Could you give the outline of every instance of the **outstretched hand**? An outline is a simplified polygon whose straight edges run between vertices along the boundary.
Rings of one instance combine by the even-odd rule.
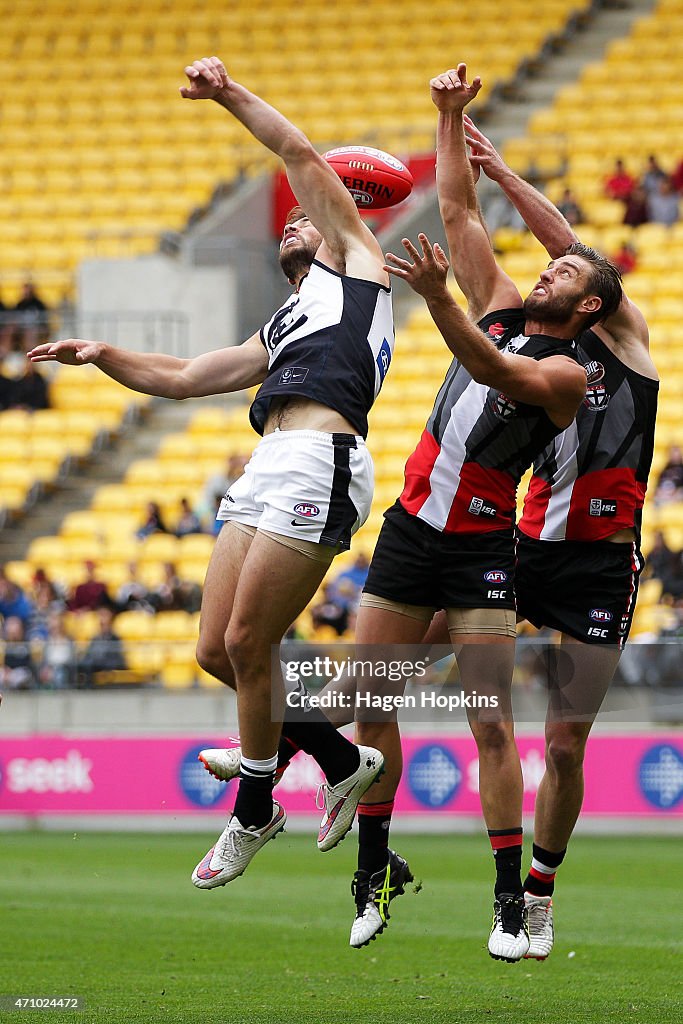
[[[27,357],[33,362],[55,361],[70,365],[81,365],[95,362],[102,354],[105,346],[100,342],[76,339],[69,339],[61,341],[41,344],[27,353]]]
[[[217,56],[203,58],[195,61],[184,69],[190,85],[181,87],[179,91],[182,97],[194,100],[203,99],[213,99],[230,81],[229,77],[224,65]]]
[[[492,143],[476,126],[468,115],[464,113],[463,118],[466,140],[470,148],[469,161],[476,181],[481,169],[491,180],[498,181],[506,169],[506,164]]]
[[[446,291],[446,279],[449,267],[449,263],[445,253],[439,244],[435,243],[433,247],[424,233],[419,233],[418,238],[422,251],[422,256],[407,238],[402,239],[402,243],[408,255],[413,262],[400,258],[391,253],[386,254],[387,264],[384,268],[388,273],[407,282],[416,293],[427,299],[439,296]]]
[[[445,113],[460,111],[477,96],[482,86],[481,78],[477,75],[471,84],[467,81],[467,69],[465,63],[459,63],[456,69],[450,69],[430,81],[430,92],[432,100],[439,111]]]

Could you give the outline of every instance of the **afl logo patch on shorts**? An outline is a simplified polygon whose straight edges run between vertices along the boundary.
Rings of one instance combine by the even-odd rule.
[[[310,518],[317,517],[320,513],[320,509],[314,504],[306,502],[300,502],[295,506],[293,510],[295,514],[306,518]]]
[[[592,620],[598,622],[609,622],[614,618],[611,612],[605,609],[591,609],[589,615]]]
[[[498,583],[507,581],[508,577],[507,572],[500,570],[490,570],[485,573],[483,578],[487,582],[494,582]]]

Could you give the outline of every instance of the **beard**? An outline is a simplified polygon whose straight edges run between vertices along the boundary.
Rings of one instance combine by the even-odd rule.
[[[301,242],[297,242],[285,247],[279,254],[279,262],[282,270],[289,281],[296,281],[309,272],[318,247]]]
[[[523,309],[525,316],[528,320],[552,323],[566,323],[574,313],[575,306],[580,296],[567,296],[560,298],[549,298],[547,294],[538,297],[531,294],[524,300]]]

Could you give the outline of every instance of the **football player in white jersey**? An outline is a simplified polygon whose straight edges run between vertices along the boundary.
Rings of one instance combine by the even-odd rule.
[[[37,346],[30,354],[31,360],[94,365],[122,384],[146,394],[176,399],[222,394],[264,383],[252,409],[252,422],[263,436],[244,474],[229,490],[221,515],[227,522],[218,537],[205,580],[197,658],[203,668],[236,690],[241,743],[240,782],[233,813],[224,831],[193,872],[193,883],[202,889],[223,885],[243,872],[256,852],[285,825],[285,810],[271,798],[284,703],[283,682],[276,652],[286,630],[313,597],[335,553],[348,547],[351,535],[368,516],[373,488],[372,463],[364,443],[368,411],[380,387],[394,346],[391,295],[382,249],[360,217],[352,196],[303,133],[272,107],[232,79],[216,56],[198,60],[184,70],[189,81],[180,94],[189,100],[211,100],[242,122],[257,140],[281,158],[300,206],[288,220],[280,245],[280,262],[296,293],[262,330],[239,346],[219,349],[187,360],[164,354],[137,354],[94,341],[73,339]],[[383,756],[376,750],[350,744],[318,713],[317,728],[291,727],[290,750],[300,745],[317,759],[327,777],[326,806],[319,841],[320,850],[331,849],[350,828],[359,798],[382,771]],[[355,386],[345,392],[333,371],[342,346]],[[298,310],[318,310],[321,305],[330,308],[314,322],[311,336]],[[355,335],[344,316],[346,302],[354,303]],[[324,346],[333,374],[327,376],[317,351]]]

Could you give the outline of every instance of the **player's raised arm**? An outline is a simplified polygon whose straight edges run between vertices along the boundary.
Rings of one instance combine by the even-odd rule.
[[[477,321],[491,310],[521,306],[521,298],[515,285],[497,264],[486,228],[481,217],[472,170],[469,160],[463,121],[463,108],[478,94],[481,84],[478,77],[468,83],[466,64],[459,64],[457,69],[451,69],[430,81],[431,97],[439,112],[437,132],[437,187],[440,210],[446,233],[452,266],[457,282],[467,298],[471,317]]]
[[[353,199],[336,174],[316,150],[305,135],[274,108],[231,78],[219,58],[209,57],[195,62],[184,69],[190,84],[180,90],[182,96],[191,99],[212,99],[231,113],[250,131],[255,138],[283,160],[289,180],[295,195],[311,222],[320,233],[328,253],[328,260],[336,264],[336,269],[387,285],[388,279],[383,270],[383,254],[374,236],[361,219]],[[320,255],[324,259],[326,254],[323,250]]]
[[[464,113],[463,120],[466,140],[470,148],[469,160],[474,167],[483,170],[487,177],[496,182],[520,214],[530,230],[546,249],[552,258],[557,258],[564,254],[569,246],[579,240],[563,215],[551,201],[532,185],[514,172],[505,162],[490,140],[479,130],[468,115]]]
[[[446,282],[449,265],[445,254],[438,244],[432,247],[426,235],[420,233],[421,254],[407,238],[402,241],[410,260],[404,260],[390,253],[386,254],[389,273],[404,280],[419,294],[423,296],[434,320],[449,348],[477,382],[503,391],[509,399],[543,407],[555,424],[564,428],[571,423],[585,394],[586,384],[585,371],[578,363],[563,355],[551,356],[540,361],[529,357],[501,352],[483,332],[471,322],[449,292]]]
[[[135,391],[155,396],[180,400],[238,391],[264,381],[267,370],[267,354],[258,334],[241,345],[208,352],[191,359],[183,359],[165,354],[135,353],[96,341],[73,339],[41,344],[27,354],[32,362],[54,361],[70,365],[93,364],[113,379]]]

